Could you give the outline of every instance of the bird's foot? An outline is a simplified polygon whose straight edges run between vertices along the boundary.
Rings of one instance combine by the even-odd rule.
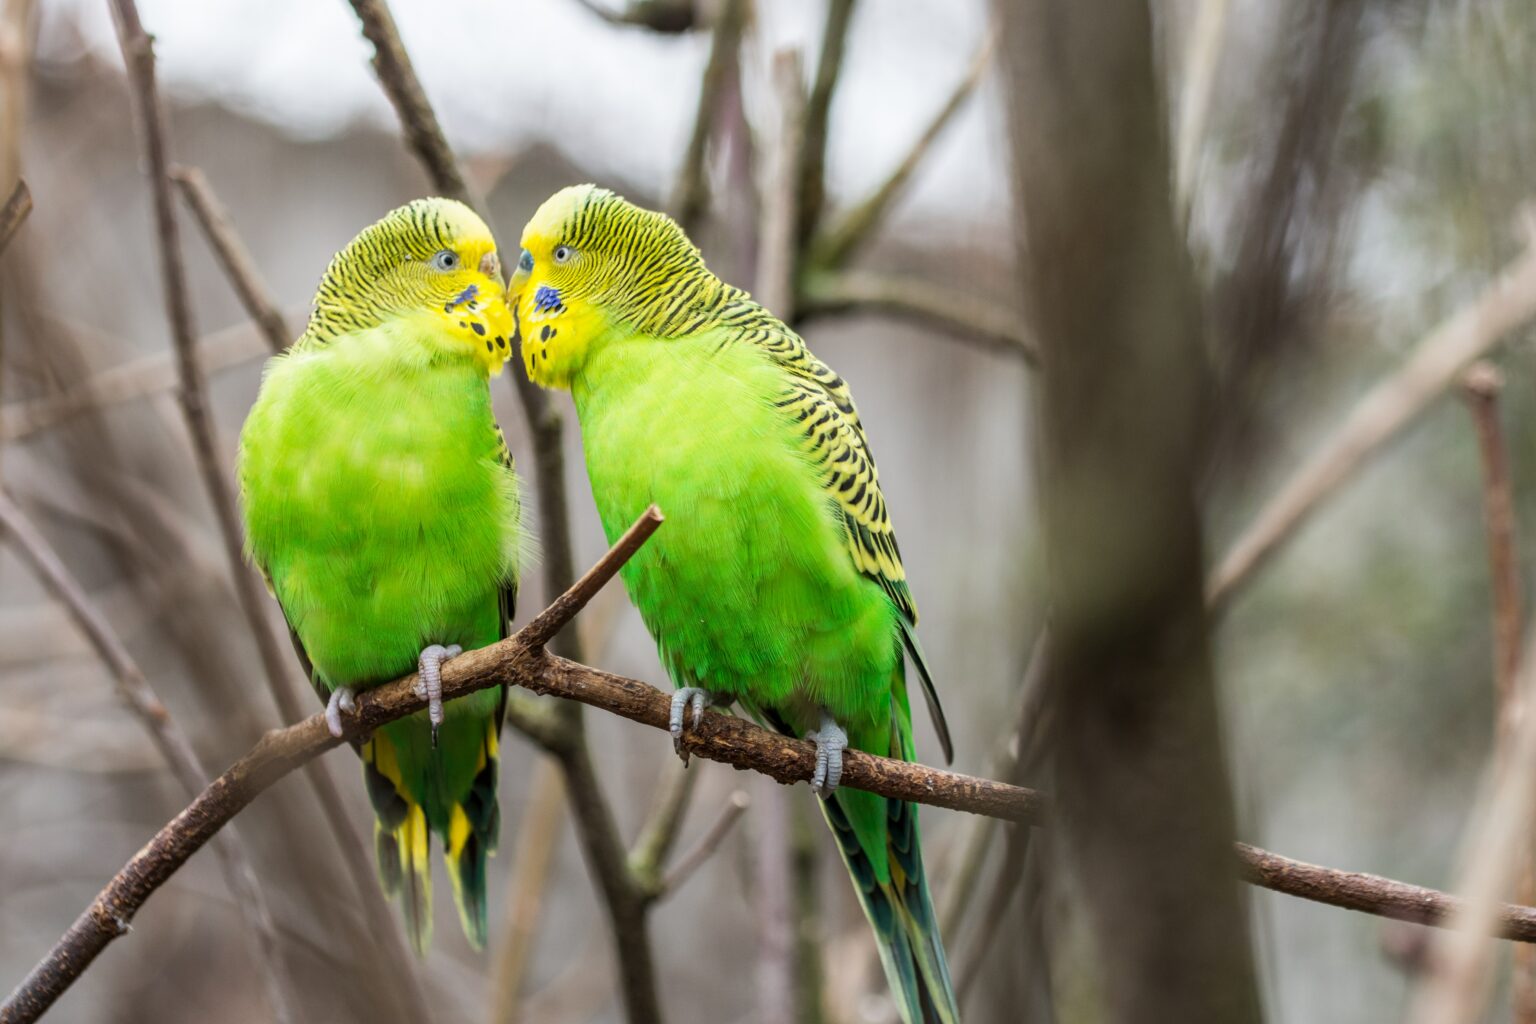
[[[813,791],[824,799],[829,798],[839,785],[843,767],[843,753],[848,744],[847,734],[830,715],[824,712],[820,728],[807,734],[806,738],[815,743],[816,747],[815,769],[810,782]]]
[[[324,714],[328,729],[334,737],[341,738],[343,734],[342,713],[351,714],[356,711],[355,691],[347,687],[337,687],[331,691]]]
[[[669,726],[676,752],[686,766],[690,757],[682,745],[685,711],[690,711],[691,726],[696,729],[701,724],[704,710],[709,706],[730,704],[730,700],[699,687],[681,687],[674,691],[670,707]]]
[[[436,749],[439,729],[444,717],[442,694],[441,664],[462,653],[462,646],[454,644],[446,646],[434,644],[422,649],[418,661],[418,680],[414,688],[415,695],[428,701],[428,713],[431,729],[432,748]]]

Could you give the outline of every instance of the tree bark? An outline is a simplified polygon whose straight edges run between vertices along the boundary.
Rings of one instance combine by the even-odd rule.
[[[1103,0],[1004,5],[1004,42],[1009,73],[1021,266],[1032,335],[1040,344],[1036,442],[1054,648],[1047,687],[1056,715],[1052,754],[1058,789],[1057,819],[1096,950],[1108,1020],[1252,1022],[1262,1017],[1246,914],[1228,852],[1234,829],[1202,593],[1202,526],[1194,489],[1206,404],[1200,318],[1186,251],[1175,227],[1164,119],[1154,68],[1152,25],[1147,6]]]

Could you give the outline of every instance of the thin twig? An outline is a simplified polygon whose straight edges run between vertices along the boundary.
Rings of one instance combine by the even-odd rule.
[[[178,385],[174,356],[165,352],[156,352],[99,372],[72,384],[59,393],[40,398],[12,401],[0,407],[0,443],[16,442],[78,415],[162,394]],[[253,324],[245,322],[205,335],[199,342],[205,370],[213,372],[239,366],[268,355],[268,350]],[[58,329],[79,333],[81,325],[42,313]],[[110,350],[121,351],[120,344]],[[103,336],[102,342],[113,340]]]
[[[1230,0],[1200,0],[1186,50],[1182,76],[1184,85],[1180,94],[1175,159],[1175,196],[1180,219],[1187,221],[1194,188],[1200,147],[1204,139],[1217,67]]]
[[[674,865],[661,880],[651,898],[657,901],[665,899],[683,884],[717,851],[750,806],[751,800],[745,791],[736,790],[729,797],[726,806],[717,819],[695,845],[679,857]]]
[[[387,97],[394,107],[410,147],[427,169],[435,187],[445,195],[465,202],[483,213],[483,201],[471,192],[423,90],[400,36],[388,4],[382,0],[349,0],[361,24],[364,35],[373,45],[375,52],[371,62]]]
[[[797,306],[802,320],[825,315],[868,313],[881,313],[924,321],[964,341],[975,342],[987,348],[1020,355],[1032,366],[1038,361],[1037,348],[1017,313],[974,296],[958,296],[953,289],[920,279],[864,272],[832,272],[812,270],[801,276]]]
[[[318,713],[300,723],[271,732],[156,835],[105,888],[48,955],[0,1007],[0,1024],[32,1021],[66,990],[108,943],[117,938],[151,894],[231,818],[274,782],[338,743]],[[491,686],[512,685],[588,704],[662,731],[668,731],[671,697],[650,685],[571,662],[530,643],[530,626],[507,640],[454,659],[443,667],[443,699],[451,700]],[[1312,865],[1240,843],[1234,846],[1242,879],[1284,894],[1386,917],[1439,925],[1462,905],[1455,896],[1385,878]],[[1036,791],[852,750],[847,751],[842,784],[893,799],[955,809],[1033,825],[1046,823],[1047,799]],[[708,710],[699,726],[684,733],[683,744],[693,755],[759,772],[786,784],[810,779],[814,769],[815,745],[774,734],[742,719]],[[345,720],[344,739],[361,736],[425,706],[413,674],[362,694],[356,714]],[[539,636],[553,635],[618,570],[635,529],[654,530],[657,521],[639,523],[580,583],[542,614]],[[1523,942],[1536,942],[1536,907],[1500,905],[1490,926],[1493,934]]]
[[[661,34],[679,34],[690,30],[696,26],[698,20],[694,0],[633,0],[620,11],[615,11],[592,0],[574,0],[582,7],[611,25],[645,28]]]
[[[1479,1020],[1486,1002],[1495,949],[1484,940],[1500,913],[1499,899],[1513,887],[1530,847],[1530,830],[1536,815],[1536,716],[1519,715],[1503,743],[1489,756],[1489,771],[1461,842],[1456,875],[1456,891],[1464,895],[1447,931],[1431,937],[1427,961],[1431,968],[1417,987],[1407,1019],[1417,1024]],[[1536,644],[1525,650],[1515,698],[1526,703],[1536,696]]]
[[[553,854],[563,833],[566,803],[562,771],[551,758],[540,759],[528,788],[532,795],[527,809],[518,824],[518,845],[513,861],[513,873],[507,896],[507,924],[492,976],[489,1024],[511,1024],[520,1018],[521,995],[547,888],[550,868],[554,862]]]
[[[1458,379],[1462,370],[1536,315],[1536,239],[1528,237],[1525,251],[1502,271],[1478,297],[1448,318],[1420,342],[1404,365],[1370,389],[1342,423],[1272,497],[1233,544],[1207,580],[1207,599],[1218,611],[1270,556],[1291,537],[1321,502],[1409,424]]]
[[[31,211],[33,206],[32,196],[25,180],[18,180],[11,193],[0,210],[0,252],[4,251],[14,235]]]
[[[663,778],[657,786],[651,809],[629,853],[629,869],[637,885],[652,898],[661,885],[662,874],[680,833],[700,774],[689,770],[681,761],[669,759],[662,769]]]
[[[180,403],[192,442],[195,461],[213,509],[239,603],[257,648],[270,693],[283,721],[292,722],[304,717],[300,703],[288,684],[288,662],[267,620],[262,588],[255,575],[244,563],[241,527],[232,489],[224,473],[197,345],[169,175],[168,138],[156,80],[156,65],[151,38],[145,31],[134,0],[111,0],[111,9],[127,70],[136,123],[152,193],[163,293],[177,364]],[[426,1018],[425,1002],[380,894],[356,871],[351,872],[380,950],[394,961],[387,973],[419,1020]],[[306,774],[346,862],[353,865],[366,858],[365,847],[351,825],[338,792],[322,769]]]
[[[1495,365],[1481,360],[1469,368],[1461,384],[1475,425],[1482,468],[1484,517],[1489,552],[1494,634],[1495,728],[1498,749],[1505,750],[1521,713],[1520,696],[1517,691],[1523,619],[1519,558],[1516,547],[1514,507],[1507,446],[1499,412],[1499,397],[1504,381]],[[1511,1017],[1515,1024],[1536,1023],[1536,947],[1521,944],[1512,952]],[[1530,903],[1536,895],[1536,859],[1528,843],[1516,856],[1514,897],[1518,902]]]
[[[723,0],[714,28],[710,52],[701,76],[700,92],[694,122],[684,154],[672,205],[678,222],[686,232],[692,233],[704,216],[709,202],[709,192],[706,162],[709,140],[714,133],[722,99],[727,88],[739,88],[739,51],[747,22],[748,0]]]
[[[795,191],[797,197],[796,242],[803,248],[813,236],[819,224],[825,202],[825,166],[830,109],[841,71],[846,42],[855,4],[853,0],[829,0],[816,72],[806,103],[802,126],[802,143],[799,149],[799,178]]]
[[[0,491],[0,532],[10,537],[17,552],[51,595],[65,607],[115,682],[119,697],[146,730],[175,779],[189,797],[196,797],[208,783],[209,775],[188,739],[169,714],[119,637],[36,527],[5,493]],[[237,837],[214,846],[236,906],[244,917],[255,946],[257,969],[269,1007],[277,1021],[297,1021],[281,971],[282,947],[265,893]]]
[[[1498,398],[1503,386],[1502,376],[1492,364],[1481,361],[1472,365],[1463,378],[1463,389],[1475,424],[1483,471],[1483,505],[1489,552],[1494,624],[1494,673],[1500,731],[1507,729],[1517,706],[1515,686],[1519,667],[1523,613],[1519,563],[1515,539],[1515,516],[1507,446],[1499,416]]]
[[[845,213],[813,239],[806,262],[813,267],[828,269],[842,267],[851,255],[874,233],[938,139],[979,85],[995,48],[996,32],[989,30],[965,74],[892,172],[868,197]]]
[[[170,172],[246,311],[259,328],[272,352],[281,352],[293,339],[287,324],[259,271],[251,254],[238,234],[226,209],[215,194],[205,175],[197,167],[177,167]]]

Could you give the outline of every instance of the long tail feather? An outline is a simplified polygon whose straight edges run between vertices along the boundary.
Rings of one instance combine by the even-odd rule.
[[[886,800],[887,814],[889,880],[884,880],[858,837],[845,806],[845,801],[882,798],[841,790],[821,806],[836,839],[862,905],[876,935],[881,960],[904,1024],[958,1024],[959,1012],[923,866],[914,806]]]
[[[486,857],[495,853],[499,826],[499,809],[497,793],[498,759],[497,722],[487,721],[487,730],[478,770],[468,793],[452,807],[445,841],[446,861],[463,930],[474,949],[483,950],[486,944],[488,930],[486,895]]]
[[[403,783],[396,749],[382,730],[361,746],[367,788],[375,811],[375,848],[380,884],[390,898],[399,897],[410,941],[417,954],[424,956],[431,943],[432,929],[432,896],[429,831],[424,809],[410,797]]]

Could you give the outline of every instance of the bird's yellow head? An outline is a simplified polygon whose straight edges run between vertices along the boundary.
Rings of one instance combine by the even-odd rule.
[[[678,225],[667,215],[643,209],[609,191],[589,184],[564,188],[546,200],[525,226],[518,265],[507,290],[521,336],[523,364],[530,378],[541,386],[567,388],[594,347],[619,335],[645,334],[667,336],[698,328],[696,312],[726,287],[706,269],[698,251]]]
[[[490,377],[499,371],[511,354],[514,332],[494,240],[486,224],[467,206],[451,199],[424,198],[402,206],[367,228],[333,258],[320,285],[302,345],[320,345],[345,334],[401,322],[421,325],[420,339],[441,355],[469,357]]]

